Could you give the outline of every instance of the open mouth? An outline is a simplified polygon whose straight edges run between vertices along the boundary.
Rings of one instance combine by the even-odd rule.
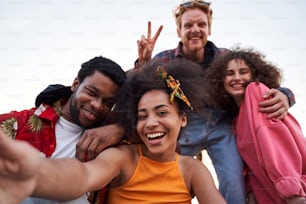
[[[152,140],[159,139],[165,136],[165,133],[153,133],[151,134],[146,134],[146,137],[149,139],[147,140]]]
[[[84,113],[86,114],[86,118],[87,117],[91,120],[96,120],[96,118],[97,118],[95,113],[88,109],[84,108],[83,107]]]

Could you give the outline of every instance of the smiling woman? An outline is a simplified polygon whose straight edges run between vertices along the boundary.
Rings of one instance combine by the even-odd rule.
[[[263,100],[262,95],[270,88],[279,88],[281,79],[281,73],[278,67],[268,62],[260,52],[250,49],[241,49],[236,49],[221,57],[215,60],[207,71],[207,76],[206,80],[210,89],[212,99],[214,106],[225,108],[231,111],[235,118],[233,127],[235,130],[237,145],[239,152],[246,164],[246,181],[249,185],[249,200],[256,200],[256,203],[270,203],[291,204],[306,203],[305,194],[306,196],[306,162],[305,164],[306,153],[305,149],[306,141],[299,124],[295,118],[288,112],[284,118],[269,118],[267,113],[262,113],[258,108],[258,102]]]

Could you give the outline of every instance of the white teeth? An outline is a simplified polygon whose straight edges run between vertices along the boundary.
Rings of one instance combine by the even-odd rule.
[[[92,115],[94,115],[93,112],[87,109],[84,109],[86,112]]]
[[[92,115],[92,113],[90,111],[86,110],[85,110],[88,114]]]
[[[147,136],[147,138],[151,139],[160,137],[164,135],[163,133],[152,133],[154,134],[149,134],[145,135]]]
[[[231,86],[236,87],[243,87],[243,84],[234,84]]]

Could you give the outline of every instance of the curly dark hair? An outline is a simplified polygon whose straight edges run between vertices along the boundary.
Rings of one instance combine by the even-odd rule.
[[[233,116],[237,115],[239,110],[233,98],[225,91],[224,86],[225,72],[227,68],[228,63],[232,60],[237,59],[243,60],[249,67],[251,69],[252,81],[259,82],[263,83],[270,88],[279,88],[281,81],[281,70],[275,65],[269,62],[265,59],[265,55],[257,51],[252,48],[244,48],[236,47],[229,52],[221,56],[214,60],[214,61],[206,71],[205,74],[205,84],[209,87],[208,92],[210,96],[209,104],[216,108],[228,111]]]
[[[93,58],[86,62],[81,65],[81,68],[78,73],[78,80],[79,80],[81,84],[85,78],[92,75],[97,71],[107,76],[114,82],[118,85],[121,86],[124,82],[126,78],[126,74],[124,70],[117,63],[112,60],[102,56],[98,56]]]
[[[153,62],[146,64],[143,70],[131,73],[120,91],[115,107],[113,111],[117,117],[118,122],[124,127],[127,137],[136,136],[138,137],[136,133],[136,128],[138,117],[138,104],[143,94],[151,90],[162,90],[169,94],[173,91],[167,87],[165,80],[161,77],[159,72],[157,70],[161,65],[167,73],[180,82],[180,86],[184,93],[190,101],[194,111],[199,111],[204,106],[206,97],[204,95],[201,84],[203,79],[202,74],[203,72],[201,66],[193,62],[182,59],[176,59],[167,63]],[[174,101],[177,105],[179,114],[186,113],[189,115],[192,111],[183,101],[176,97],[174,97]]]

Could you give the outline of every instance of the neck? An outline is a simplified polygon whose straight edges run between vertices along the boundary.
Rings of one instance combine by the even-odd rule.
[[[186,51],[186,50],[183,46],[183,52],[185,57],[188,59],[197,63],[200,63],[204,61],[204,56],[205,52],[204,48],[203,48],[199,50],[190,51]]]
[[[176,153],[175,150],[171,151],[167,150],[167,152],[160,153],[156,153],[156,154],[149,151],[145,145],[142,145],[142,152],[143,156],[144,156],[152,160],[159,162],[170,162],[175,161],[176,157]]]
[[[70,100],[69,100],[63,105],[62,106],[61,114],[63,117],[64,118],[70,122],[73,122],[71,118],[70,111]]]

